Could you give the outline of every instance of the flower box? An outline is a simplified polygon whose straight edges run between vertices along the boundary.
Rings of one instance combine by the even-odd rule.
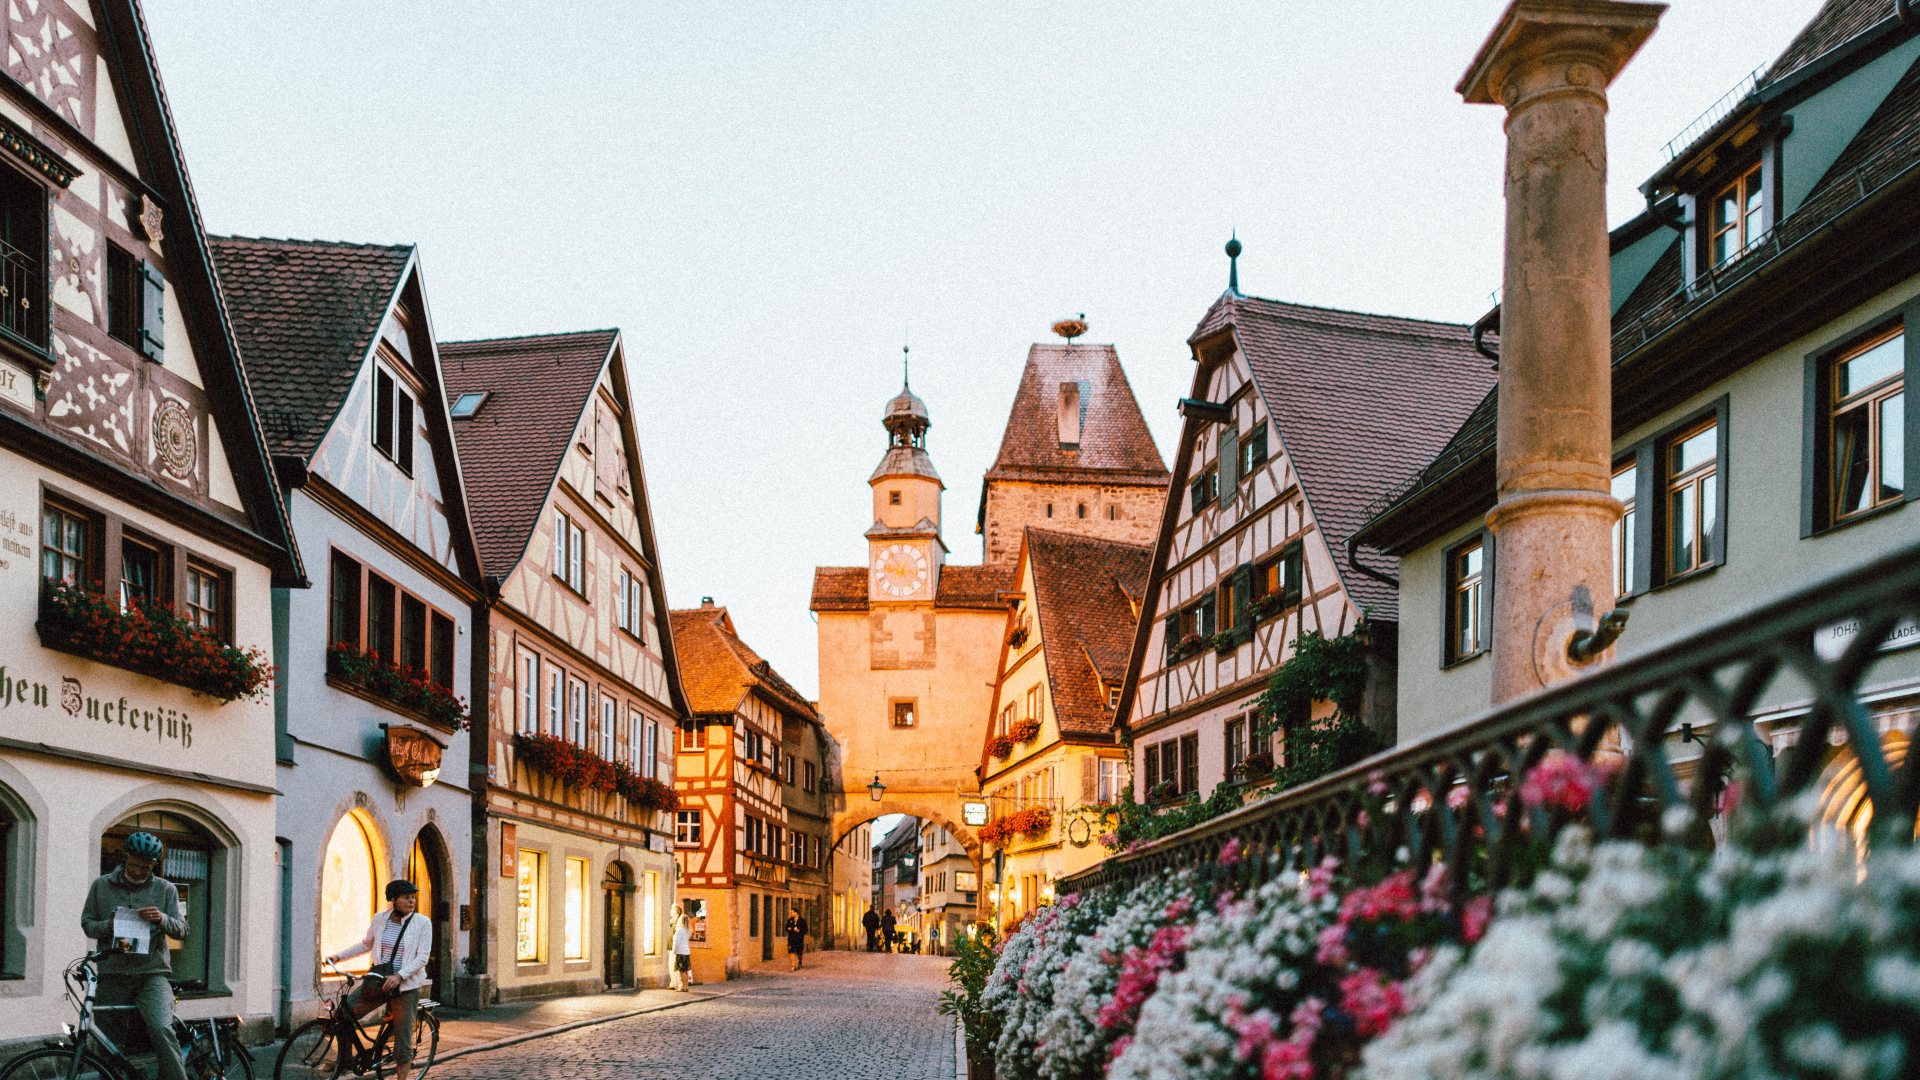
[[[1014,742],[1023,744],[1032,742],[1040,734],[1042,725],[1038,719],[1028,718],[1014,723],[1008,735]]]
[[[1217,653],[1224,653],[1232,651],[1240,642],[1240,638],[1233,629],[1219,631],[1209,641],[1211,648]]]
[[[978,834],[983,843],[1005,843],[1017,837],[1035,838],[1044,836],[1053,825],[1054,817],[1052,810],[1046,807],[1031,807],[993,820],[981,827]]]
[[[671,811],[678,807],[677,793],[663,781],[639,776],[626,763],[609,761],[555,736],[519,734],[514,737],[515,757],[525,765],[571,787],[619,795],[635,808],[650,811]]]
[[[1265,777],[1272,773],[1274,766],[1274,759],[1271,752],[1263,751],[1251,754],[1236,766],[1235,772],[1244,779],[1253,780]]]
[[[353,644],[343,642],[330,645],[327,651],[327,672],[330,682],[418,716],[430,724],[450,730],[465,729],[469,726],[469,712],[466,703],[449,689],[434,682],[417,669],[400,666],[384,659],[376,652],[361,649]]]
[[[1006,736],[994,736],[988,740],[986,748],[990,757],[1002,760],[1010,759],[1014,751],[1014,741]]]
[[[134,604],[123,610],[103,593],[73,584],[60,584],[46,590],[37,627],[42,646],[169,682],[224,704],[247,696],[264,700],[273,685],[275,671],[260,648],[238,648],[169,607],[159,604]]]
[[[1290,606],[1284,593],[1278,592],[1270,592],[1254,598],[1249,609],[1252,616],[1256,621],[1262,621],[1278,614]]]

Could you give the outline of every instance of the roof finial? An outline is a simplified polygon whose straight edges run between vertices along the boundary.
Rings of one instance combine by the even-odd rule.
[[[903,389],[910,390],[910,348],[907,340],[908,336],[908,329],[903,326]]]
[[[1237,239],[1237,229],[1231,235],[1229,242],[1225,246],[1225,253],[1229,255],[1230,261],[1230,269],[1229,292],[1236,296],[1241,295],[1238,284],[1237,271],[1237,258],[1244,248]]]

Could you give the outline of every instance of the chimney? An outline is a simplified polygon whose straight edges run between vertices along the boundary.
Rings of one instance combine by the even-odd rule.
[[[1610,266],[1606,210],[1606,89],[1653,30],[1666,5],[1605,0],[1514,0],[1456,88],[1468,103],[1498,103],[1506,108],[1505,248],[1498,397],[1497,502],[1485,520],[1494,537],[1493,702],[1497,704],[1562,680],[1609,658],[1624,614],[1614,614],[1610,532],[1624,509],[1611,495]]]

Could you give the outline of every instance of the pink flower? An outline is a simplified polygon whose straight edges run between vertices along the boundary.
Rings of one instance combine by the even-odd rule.
[[[1460,914],[1463,938],[1470,944],[1475,943],[1484,935],[1493,915],[1493,897],[1484,895],[1473,898],[1463,908]]]
[[[1451,789],[1447,796],[1447,805],[1451,808],[1457,810],[1467,806],[1471,799],[1471,792],[1468,786],[1462,784]]]
[[[1363,969],[1341,981],[1342,999],[1341,1008],[1354,1018],[1358,1034],[1363,1038],[1372,1038],[1387,1031],[1394,1020],[1405,1012],[1406,1004],[1398,983],[1371,969]]]
[[[1099,835],[1098,842],[1109,849],[1119,846],[1117,835],[1113,832],[1107,832]]]
[[[1109,1066],[1122,1055],[1134,1040],[1132,1034],[1119,1037],[1114,1043],[1109,1058]]]
[[[1237,864],[1243,859],[1246,845],[1240,838],[1236,837],[1227,841],[1220,852],[1219,861],[1223,866],[1232,866]]]
[[[1161,927],[1147,945],[1128,950],[1121,962],[1121,971],[1113,997],[1101,1008],[1096,1021],[1102,1029],[1131,1028],[1137,1020],[1140,1008],[1156,988],[1160,977],[1184,959],[1190,927],[1176,924]]]
[[[1730,780],[1726,784],[1717,802],[1716,812],[1721,815],[1730,815],[1736,810],[1743,800],[1744,794],[1744,788],[1740,780]]]
[[[1520,795],[1528,806],[1550,808],[1574,813],[1587,809],[1593,797],[1604,786],[1613,768],[1592,765],[1562,751],[1556,750],[1548,753],[1521,783]]]

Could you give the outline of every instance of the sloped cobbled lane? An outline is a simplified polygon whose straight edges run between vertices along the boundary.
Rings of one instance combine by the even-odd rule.
[[[916,956],[821,953],[809,958],[809,967],[795,974],[779,968],[726,984],[727,996],[583,1028],[492,1051],[469,1054],[435,1065],[431,1080],[954,1080],[955,1044],[952,1020],[936,1013],[936,996],[945,986],[946,960]]]

